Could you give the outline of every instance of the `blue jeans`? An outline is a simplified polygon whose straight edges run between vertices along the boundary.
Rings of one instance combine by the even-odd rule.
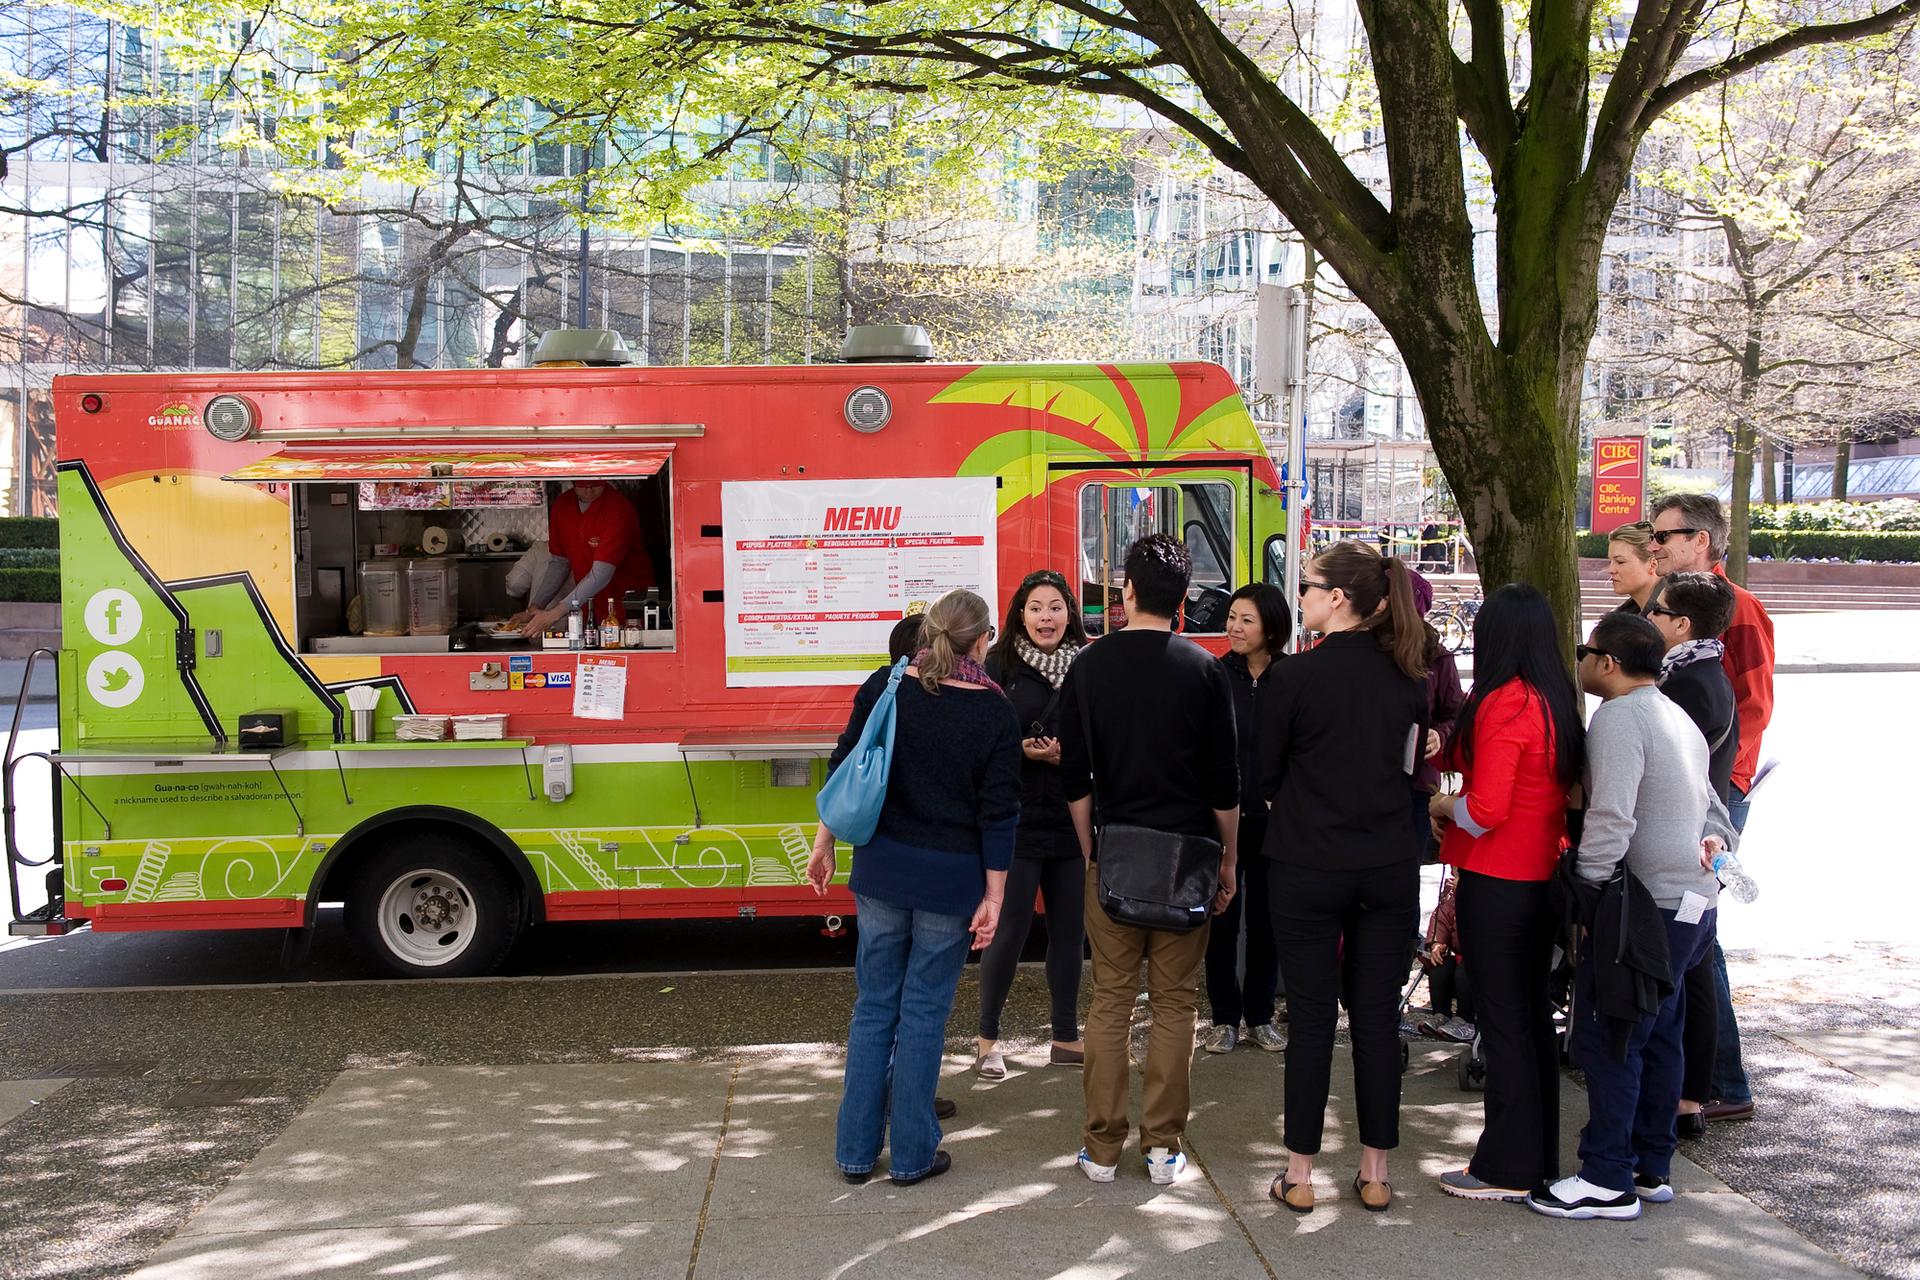
[[[948,1019],[970,944],[970,917],[911,910],[857,894],[856,999],[850,1028],[843,1097],[837,1120],[836,1163],[844,1173],[870,1173],[887,1136],[890,1102],[892,1132],[890,1174],[903,1179],[921,1175],[932,1167],[942,1133],[933,1109]]]
[[[1608,1022],[1595,1005],[1594,964],[1590,949],[1582,952],[1575,973],[1575,1008],[1571,1039],[1572,1057],[1586,1077],[1590,1116],[1579,1141],[1580,1176],[1594,1185],[1617,1192],[1631,1192],[1636,1173],[1668,1178],[1677,1141],[1676,1113],[1681,1091],[1684,1056],[1682,1042],[1685,975],[1714,942],[1717,910],[1709,909],[1698,923],[1678,924],[1673,911],[1664,911],[1673,989],[1655,1014],[1642,1019],[1630,1032],[1625,1062],[1613,1058]]]
[[[1710,1084],[1711,1101],[1746,1103],[1752,1100],[1750,1083],[1744,1069],[1738,1025],[1731,998],[1730,984],[1724,955],[1716,938],[1712,952],[1716,999],[1718,1004],[1715,1061]],[[1728,808],[1735,831],[1744,831],[1749,811],[1747,796],[1736,787],[1731,790]]]

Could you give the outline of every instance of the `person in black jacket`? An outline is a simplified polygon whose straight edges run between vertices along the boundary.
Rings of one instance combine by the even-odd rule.
[[[1659,629],[1668,648],[1660,678],[1661,691],[1685,711],[1709,745],[1709,782],[1723,803],[1730,800],[1731,772],[1741,744],[1734,689],[1724,667],[1721,637],[1731,622],[1736,601],[1730,584],[1716,574],[1695,572],[1674,574],[1662,580],[1662,593],[1642,613]],[[1708,1127],[1704,1108],[1713,1096],[1712,1080],[1718,1043],[1719,1015],[1715,973],[1710,956],[1688,970],[1685,980],[1682,1088],[1677,1130],[1681,1137],[1703,1137]]]
[[[1243,1018],[1251,1040],[1265,1051],[1281,1052],[1287,1040],[1275,1023],[1280,973],[1269,905],[1266,859],[1256,857],[1245,860],[1240,890],[1212,925],[1205,960],[1205,977],[1213,1025],[1203,1045],[1209,1053],[1229,1053],[1236,1047]],[[1281,590],[1265,583],[1244,585],[1230,599],[1225,628],[1230,651],[1220,661],[1231,678],[1240,767],[1241,797],[1240,841],[1246,849],[1257,850],[1266,836],[1267,808],[1258,786],[1257,752],[1259,707],[1293,632],[1293,617]],[[1245,981],[1240,976],[1242,921],[1245,925]]]
[[[1273,1180],[1269,1195],[1297,1213],[1312,1211],[1312,1160],[1321,1148],[1339,998],[1345,994],[1350,1020],[1362,1165],[1353,1185],[1365,1209],[1378,1212],[1388,1208],[1387,1152],[1398,1144],[1400,1085],[1398,995],[1409,968],[1419,913],[1419,860],[1408,834],[1408,786],[1426,735],[1425,629],[1405,563],[1354,542],[1340,542],[1318,555],[1299,580],[1301,624],[1325,636],[1317,647],[1287,659],[1273,679],[1261,720],[1262,793],[1272,806],[1262,854],[1272,862],[1271,908],[1291,1015],[1285,1086],[1284,1142],[1290,1155],[1286,1170]]]
[[[1084,1062],[1077,1015],[1084,942],[1085,871],[1060,779],[1059,690],[1087,638],[1064,575],[1042,569],[1024,578],[1007,606],[1005,629],[983,665],[1012,700],[1022,734],[1020,818],[999,929],[980,962],[979,1045],[975,1071],[984,1079],[1003,1079],[1007,1069],[998,1045],[1001,1014],[1034,918],[1036,893],[1045,901],[1047,938],[1046,969],[1052,1012],[1051,1064],[1071,1066]]]

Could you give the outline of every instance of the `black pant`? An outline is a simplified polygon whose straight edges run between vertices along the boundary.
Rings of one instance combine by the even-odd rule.
[[[1473,1176],[1497,1186],[1530,1191],[1559,1178],[1559,1063],[1549,988],[1554,929],[1546,881],[1511,881],[1466,871],[1460,874],[1456,902],[1461,952],[1474,987],[1475,1021],[1486,1059],[1485,1126],[1469,1169]]]
[[[1290,1012],[1290,1041],[1286,1056],[1284,1142],[1290,1152],[1312,1156],[1320,1151],[1329,1088],[1338,1007],[1343,991],[1349,1013],[1358,1124],[1362,1144],[1383,1150],[1397,1147],[1401,1079],[1398,1030],[1399,993],[1408,973],[1419,915],[1419,864],[1410,859],[1380,868],[1328,871],[1277,863],[1272,867],[1271,910]]]
[[[1213,1025],[1236,1027],[1243,1021],[1250,1027],[1273,1022],[1279,988],[1279,964],[1269,903],[1272,864],[1258,852],[1264,843],[1265,820],[1242,814],[1238,847],[1245,851],[1238,863],[1239,885],[1225,912],[1213,919],[1205,960],[1206,984]],[[1245,980],[1240,977],[1240,942],[1243,920],[1245,925]]]
[[[1432,1010],[1441,1019],[1456,1016],[1470,1023],[1474,1021],[1473,990],[1471,978],[1460,956],[1449,955],[1444,961],[1430,969],[1429,978]]]
[[[1687,971],[1684,984],[1683,1071],[1681,1099],[1702,1104],[1715,1100],[1712,1085],[1718,1045],[1719,999],[1711,949],[1704,958]]]
[[[1070,1043],[1079,1039],[1078,996],[1082,973],[1086,866],[1080,857],[1031,858],[1015,856],[1008,872],[999,926],[980,963],[981,1006],[978,1034],[984,1039],[1000,1039],[1000,1018],[1034,919],[1036,891],[1045,899],[1047,937],[1046,972],[1050,991],[1054,1040]]]

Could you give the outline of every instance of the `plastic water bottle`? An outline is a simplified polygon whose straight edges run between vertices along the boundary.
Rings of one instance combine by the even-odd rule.
[[[1713,867],[1722,885],[1736,903],[1750,904],[1757,899],[1759,892],[1758,883],[1745,869],[1736,856],[1729,852],[1722,852],[1714,858]]]

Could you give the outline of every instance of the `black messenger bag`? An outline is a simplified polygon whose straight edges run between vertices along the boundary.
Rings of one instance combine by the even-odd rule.
[[[1214,839],[1118,823],[1106,823],[1096,829],[1097,897],[1100,907],[1116,924],[1172,932],[1191,932],[1207,922],[1217,889],[1224,848]],[[1079,706],[1088,757],[1090,779],[1096,771],[1090,712],[1084,699]],[[1097,789],[1093,798],[1098,809]]]

